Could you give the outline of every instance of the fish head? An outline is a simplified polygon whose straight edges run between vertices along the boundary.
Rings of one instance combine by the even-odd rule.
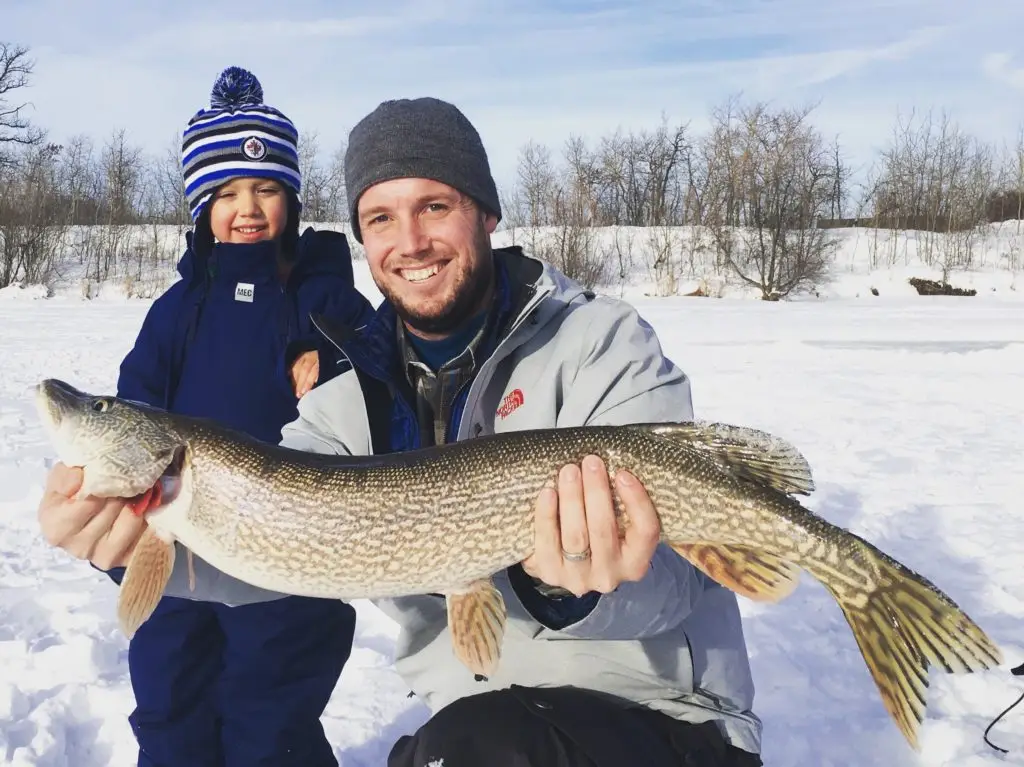
[[[180,466],[185,456],[186,443],[165,411],[126,399],[85,393],[58,379],[47,379],[36,385],[35,400],[39,416],[61,462],[70,467],[83,468],[84,480],[78,495],[131,498],[152,489],[166,473]]]

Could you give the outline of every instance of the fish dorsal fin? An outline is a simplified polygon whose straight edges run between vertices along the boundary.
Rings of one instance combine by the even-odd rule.
[[[765,484],[783,493],[807,495],[814,491],[814,483],[810,466],[805,458],[792,444],[781,438],[766,432],[750,428],[718,423],[693,422],[681,423],[653,424],[648,427],[651,432],[661,437],[681,441],[712,458],[723,468],[735,476]]]

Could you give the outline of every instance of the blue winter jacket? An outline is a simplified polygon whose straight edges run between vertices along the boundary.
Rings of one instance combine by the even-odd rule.
[[[310,316],[321,313],[354,329],[362,326],[374,314],[372,305],[354,286],[351,256],[344,234],[307,229],[298,242],[296,261],[286,285],[279,280],[274,243],[216,244],[208,258],[197,254],[190,244],[177,266],[181,279],[153,302],[134,345],[121,364],[117,395],[165,408],[173,412],[211,418],[273,444],[280,441],[282,426],[297,417],[297,400],[287,373],[291,363],[302,350],[321,348],[322,337],[313,327]],[[326,359],[321,361],[319,385],[333,376],[337,368]]]

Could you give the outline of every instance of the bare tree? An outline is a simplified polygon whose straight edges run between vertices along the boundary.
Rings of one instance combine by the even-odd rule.
[[[555,168],[548,148],[531,141],[521,149],[517,169],[518,187],[513,193],[504,195],[511,214],[507,227],[529,226],[527,246],[533,255],[554,265],[571,278],[590,288],[603,283],[608,276],[611,254],[596,247],[596,242],[591,224],[597,208],[596,191],[600,177],[594,158],[581,138],[570,137],[563,148],[563,167]],[[551,227],[549,231],[539,232],[540,227]]]
[[[612,252],[599,247],[594,229],[586,225],[567,221],[555,227],[544,236],[534,236],[531,251],[534,256],[552,264],[570,278],[587,288],[592,289],[607,282],[610,271]]]
[[[319,162],[319,137],[316,131],[301,133],[298,147],[299,167],[302,179],[301,201],[302,205],[302,219],[319,223],[325,221],[330,217],[328,197],[329,175]]]
[[[1021,220],[1024,219],[1024,125],[1018,131],[1016,142],[1011,158],[1010,176],[1013,180],[1013,184],[1015,195],[1014,205],[1010,206],[1017,223],[1017,230],[1019,234]]]
[[[678,174],[690,149],[686,134],[687,126],[681,125],[670,128],[665,117],[656,131],[651,134],[641,134],[640,153],[646,174],[644,189],[647,200],[646,224],[656,226],[683,222],[680,214],[684,183]]]
[[[94,151],[92,141],[88,136],[80,134],[71,138],[64,147],[59,157],[58,184],[67,206],[68,224],[93,224],[98,222],[98,197],[97,192],[100,186],[93,157]]]
[[[894,232],[905,229],[916,230],[917,254],[925,263],[942,269],[945,281],[951,270],[971,266],[976,258],[974,251],[979,226],[989,220],[989,208],[997,182],[997,171],[992,147],[965,132],[943,111],[937,117],[929,110],[917,121],[913,112],[908,120],[898,119],[891,144],[882,153],[880,179],[875,188],[874,210],[876,227],[886,227]]]
[[[345,182],[344,163],[347,147],[347,142],[342,140],[331,156],[330,162],[326,171],[323,185],[325,220],[342,223],[348,222],[350,218]]]
[[[114,129],[100,152],[98,175],[101,185],[100,209],[102,218],[100,226],[90,233],[98,236],[99,242],[92,245],[93,257],[90,269],[91,277],[98,282],[118,275],[119,266],[127,263],[132,254],[132,225],[144,220],[140,212],[145,194],[144,156],[140,148],[128,144],[125,129]]]
[[[661,226],[646,227],[644,241],[646,246],[647,264],[649,272],[653,275],[655,283],[655,294],[661,296],[675,295],[679,292],[680,266],[678,234],[673,227]]]
[[[10,155],[8,163],[0,169],[0,288],[18,281],[34,283],[48,283],[57,267],[65,236],[64,213],[57,191],[57,167],[61,147],[53,143],[39,146],[24,146],[20,152]]]
[[[150,159],[149,166],[153,192],[152,209],[148,217],[155,222],[187,227],[192,223],[186,196],[184,178],[181,165],[181,134],[175,134],[161,154]]]
[[[686,218],[684,203],[688,196],[687,159],[691,149],[685,125],[670,126],[664,116],[657,130],[625,134],[620,131],[602,139],[599,146],[596,165],[600,168],[602,188],[600,224],[617,223],[632,226],[664,225],[682,223]]]
[[[550,149],[531,140],[520,151],[517,167],[517,176],[519,188],[527,215],[525,224],[531,227],[547,225],[553,222],[550,207],[556,191],[557,179],[551,158]]]
[[[134,223],[140,219],[139,209],[143,193],[144,158],[141,148],[128,144],[125,129],[114,129],[101,151],[100,159],[104,189],[104,205],[108,224],[119,225]]]
[[[14,146],[30,146],[40,143],[44,136],[43,131],[33,126],[23,113],[27,104],[16,98],[17,92],[27,87],[34,68],[34,62],[28,58],[28,49],[20,45],[0,41],[0,166],[9,165],[14,162],[11,152]]]
[[[518,245],[517,234],[520,229],[527,225],[529,213],[518,185],[512,185],[511,188],[499,188],[499,200],[502,211],[502,220],[500,224],[501,229],[509,234],[509,245]]]
[[[740,132],[734,128],[741,119],[741,100],[735,94],[712,110],[710,129],[697,148],[698,159],[691,164],[691,187],[696,204],[694,210],[700,214],[696,220],[710,229],[716,242],[714,270],[719,274],[731,269],[729,228],[741,226],[741,185],[743,153],[739,147]]]
[[[620,287],[620,297],[624,296],[624,288],[634,267],[633,239],[627,234],[623,234],[621,227],[615,226],[613,238],[613,252],[617,275]]]
[[[1024,262],[1021,254],[1024,249],[1021,226],[1024,215],[1024,125],[1018,131],[1015,144],[1009,154],[1009,160],[1006,166],[1007,185],[1010,190],[1008,195],[1004,194],[1004,201],[1007,196],[1011,199],[1004,202],[1005,208],[1003,214],[998,220],[1005,220],[1010,217],[1015,218],[1014,227],[1010,238],[1008,251],[1005,257],[1005,266],[1014,273],[1018,272]]]
[[[600,187],[600,170],[596,156],[589,151],[583,139],[577,136],[570,136],[563,148],[564,169],[562,183],[563,189],[559,195],[564,206],[555,217],[561,223],[567,222],[582,225],[590,225],[598,222],[598,198]]]
[[[984,179],[994,180],[992,148],[964,132],[944,112],[936,118],[929,110],[916,125],[914,113],[906,121],[899,115],[890,145],[881,153],[880,176],[874,189],[873,209],[876,224],[896,229],[907,228],[933,233],[946,233],[970,229],[987,220],[986,203],[993,190],[978,184]]]
[[[821,135],[808,122],[812,108],[772,110],[763,102],[739,107],[731,102],[716,114],[716,126],[709,140],[718,144],[706,150],[710,156],[726,160],[715,165],[714,174],[728,173],[727,177],[714,180],[719,191],[717,209],[711,212],[710,221],[716,244],[727,263],[741,280],[758,288],[765,300],[777,300],[796,289],[814,286],[824,277],[835,245],[827,230],[816,227],[818,218],[830,209],[835,183],[835,160]]]
[[[848,183],[853,172],[842,156],[842,149],[837,136],[832,145],[832,188],[830,196],[829,216],[830,220],[839,220],[843,219],[849,198]]]

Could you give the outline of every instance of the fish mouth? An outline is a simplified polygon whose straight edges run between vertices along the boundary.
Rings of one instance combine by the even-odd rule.
[[[85,398],[85,394],[69,384],[58,379],[45,379],[35,386],[35,403],[41,419],[49,429],[54,430],[59,428],[66,413]]]
[[[53,445],[60,460],[67,465],[72,466],[80,465],[80,451],[76,449],[75,441],[68,427],[74,420],[75,413],[81,412],[84,401],[90,396],[68,384],[57,379],[45,379],[35,386],[35,408],[42,427]]]

